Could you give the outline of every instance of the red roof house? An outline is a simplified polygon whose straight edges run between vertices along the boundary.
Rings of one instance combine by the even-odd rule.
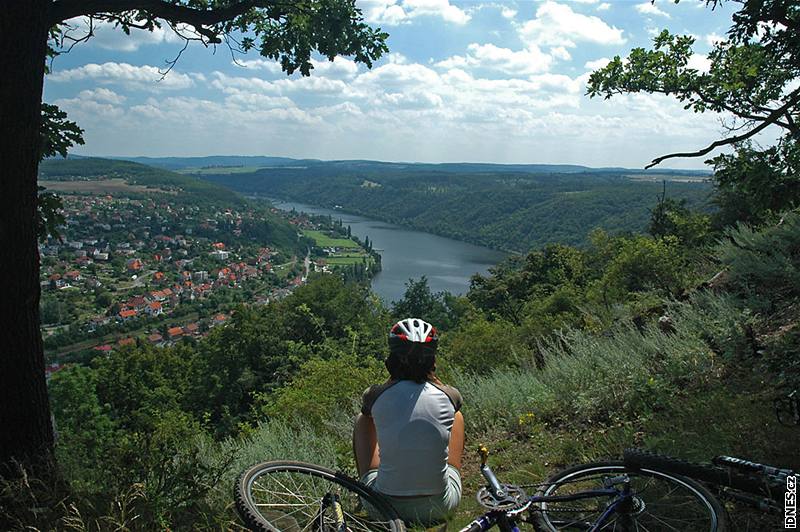
[[[132,319],[133,318],[137,315],[137,311],[134,309],[126,309],[128,310],[123,310],[119,312],[119,316],[124,320]]]

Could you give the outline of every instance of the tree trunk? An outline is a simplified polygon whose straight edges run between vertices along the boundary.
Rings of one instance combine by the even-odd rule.
[[[48,30],[46,18],[51,0],[3,0],[0,9],[0,124],[3,134],[0,143],[0,276],[0,301],[0,476],[13,459],[23,462],[38,462],[53,451],[53,433],[45,377],[45,368],[39,318],[39,259],[36,228],[37,181],[40,140],[39,128]]]

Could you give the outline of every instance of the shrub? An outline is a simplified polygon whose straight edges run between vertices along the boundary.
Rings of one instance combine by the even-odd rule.
[[[325,428],[327,421],[331,420],[332,414],[338,411],[347,411],[354,415],[353,405],[369,385],[384,381],[387,376],[383,364],[374,359],[359,360],[352,355],[341,355],[330,359],[313,358],[302,364],[294,379],[286,386],[277,391],[261,408],[270,417],[292,423],[297,423],[319,430]]]
[[[728,269],[728,281],[731,287],[741,295],[754,296],[758,305],[763,308],[767,308],[776,296],[785,297],[800,295],[800,212],[793,211],[785,214],[781,222],[759,230],[741,223],[725,232],[725,237],[718,247],[718,254],[722,262]]]

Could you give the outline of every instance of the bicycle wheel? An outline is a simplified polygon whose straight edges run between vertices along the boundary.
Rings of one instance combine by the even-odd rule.
[[[257,464],[243,472],[236,483],[234,496],[237,510],[243,519],[252,530],[275,532],[299,532],[303,531],[324,532],[402,532],[406,529],[390,504],[369,488],[345,475],[316,465],[289,461],[277,461]]]
[[[751,472],[746,472],[728,467],[721,467],[709,464],[702,464],[638,449],[625,449],[624,454],[624,463],[631,469],[647,468],[676,474],[712,485],[729,487],[773,500],[779,507],[783,506],[786,483],[785,478],[770,475]],[[786,469],[787,474],[792,473]]]
[[[632,506],[628,511],[615,513],[599,530],[610,531],[648,532],[663,531],[696,532],[722,532],[727,530],[727,517],[719,501],[705,488],[692,480],[671,474],[649,469],[627,470],[622,462],[599,462],[576,466],[563,471],[550,478],[536,495],[543,496],[567,496],[583,491],[603,488],[605,479],[627,474],[634,497]],[[608,497],[594,497],[577,500],[539,503],[532,508],[531,517],[535,527],[538,531],[588,530],[601,516],[613,500]]]

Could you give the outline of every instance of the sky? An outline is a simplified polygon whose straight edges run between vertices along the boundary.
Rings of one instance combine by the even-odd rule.
[[[591,99],[584,94],[589,74],[615,56],[625,57],[633,47],[647,47],[662,28],[696,37],[692,67],[707,69],[706,55],[731,25],[729,3],[713,11],[702,1],[642,0],[556,0],[495,2],[442,0],[357,0],[367,22],[389,33],[389,52],[370,69],[343,56],[332,62],[319,59],[310,77],[283,74],[277,64],[254,53],[233,56],[227,47],[208,48],[192,42],[166,77],[160,74],[183,47],[183,41],[168,29],[124,33],[109,26],[95,27],[95,36],[55,59],[45,83],[45,101],[57,104],[85,130],[86,145],[73,151],[82,155],[153,156],[260,155],[328,159],[364,159],[413,162],[556,163],[641,168],[653,158],[666,153],[698,149],[721,137],[721,116],[693,113],[669,97],[641,94]],[[674,159],[664,165],[671,168],[703,168],[702,159]],[[87,22],[74,19],[75,35],[80,35]]]

